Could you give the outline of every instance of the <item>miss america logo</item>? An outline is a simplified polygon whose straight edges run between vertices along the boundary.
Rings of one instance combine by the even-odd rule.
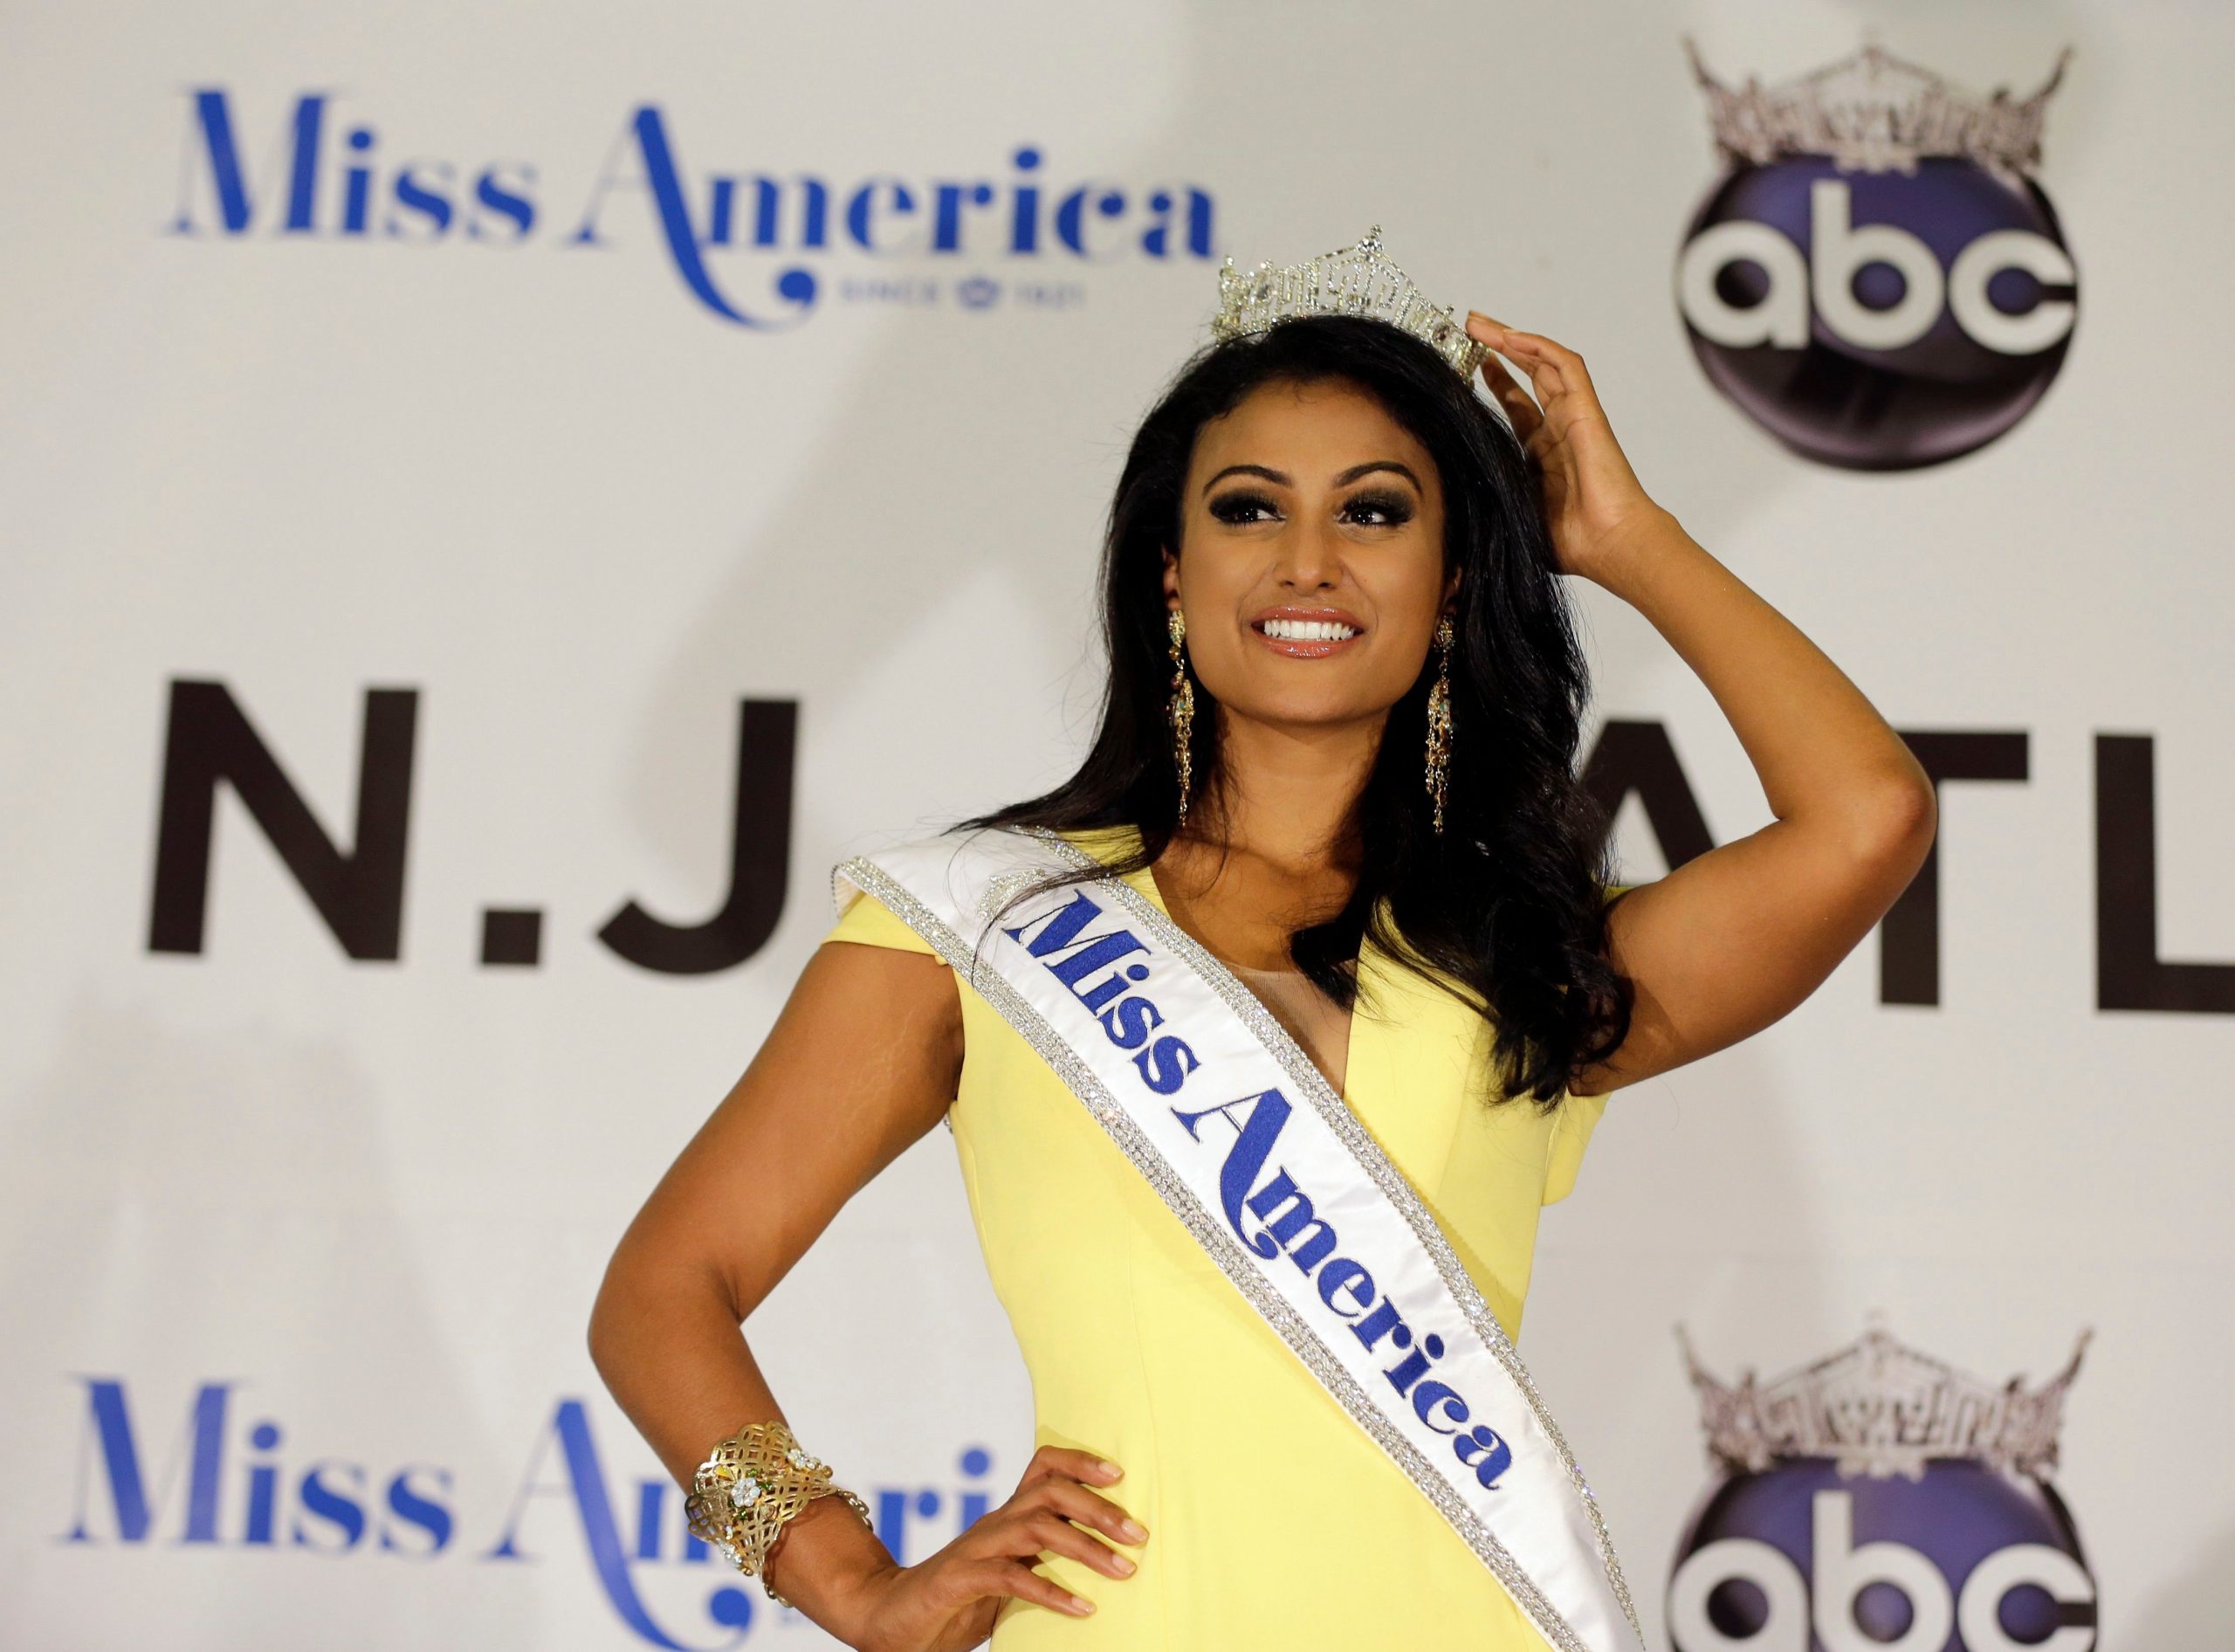
[[[142,1573],[123,1570],[123,1552],[156,1549],[210,1557],[216,1565],[196,1597],[225,1607],[251,1591],[312,1602],[339,1585],[306,1580],[290,1587],[268,1570],[230,1564],[249,1556],[293,1555],[405,1566],[460,1559],[527,1570],[563,1552],[588,1567],[613,1616],[643,1644],[666,1652],[730,1652],[781,1620],[723,1558],[690,1532],[677,1487],[650,1456],[633,1449],[617,1463],[600,1450],[589,1407],[577,1397],[556,1401],[509,1486],[463,1487],[450,1467],[426,1459],[383,1467],[327,1436],[306,1444],[276,1416],[243,1409],[244,1384],[230,1379],[199,1382],[180,1410],[176,1381],[161,1381],[156,1402],[120,1375],[73,1378],[82,1402],[72,1519],[58,1537],[69,1589],[143,1588]],[[956,1453],[957,1480],[946,1485],[864,1485],[879,1538],[903,1566],[925,1557],[984,1515],[999,1499],[993,1453],[973,1443]],[[424,1607],[426,1585],[398,1580],[392,1587]],[[542,1600],[572,1600],[569,1585],[547,1584]]]
[[[1077,266],[1133,258],[1212,258],[1214,198],[1195,184],[1131,186],[1104,180],[1055,179],[1037,147],[1021,145],[1007,157],[1007,176],[921,179],[882,174],[842,182],[801,171],[690,171],[664,111],[646,102],[627,115],[573,211],[545,228],[544,169],[518,158],[473,163],[427,158],[423,147],[391,160],[372,120],[340,116],[326,91],[302,92],[278,134],[243,127],[224,86],[190,90],[179,166],[180,198],[164,232],[195,238],[305,237],[335,242],[514,245],[542,237],[567,247],[618,245],[649,227],[687,294],[705,311],[739,327],[784,328],[811,315],[827,289],[815,265],[832,254],[856,254],[874,279],[846,280],[841,296],[928,304],[949,289],[965,307],[985,308],[1001,289],[980,267],[950,283],[934,278],[939,261],[1046,260],[1049,277],[1068,278]],[[1021,301],[1069,305],[1081,289],[1066,279],[1011,284]]]
[[[1363,1263],[1339,1253],[1341,1240],[1289,1169],[1270,1161],[1294,1107],[1278,1088],[1198,1110],[1168,1109],[1193,1141],[1208,1142],[1206,1121],[1215,1117],[1234,1130],[1218,1173],[1220,1204],[1231,1232],[1256,1256],[1269,1261],[1284,1254],[1313,1285],[1319,1300],[1367,1350],[1403,1354],[1381,1373],[1423,1424],[1453,1440],[1453,1452],[1482,1487],[1493,1489],[1513,1460],[1511,1447],[1487,1425],[1462,1432],[1472,1414],[1467,1401],[1448,1383],[1424,1377],[1447,1350],[1441,1335],[1416,1333]],[[1000,933],[1019,944],[1093,1015],[1111,1044],[1127,1052],[1143,1085],[1159,1098],[1175,1095],[1203,1064],[1187,1042],[1164,1029],[1167,1018],[1150,995],[1155,955],[1146,942],[1123,927],[1085,933],[1106,913],[1088,894],[1078,891],[1066,904]]]

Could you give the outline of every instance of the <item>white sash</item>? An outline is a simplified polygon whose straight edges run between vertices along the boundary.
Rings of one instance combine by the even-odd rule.
[[[989,830],[911,844],[838,865],[833,880],[875,896],[909,925],[1045,1058],[1246,1298],[1461,1536],[1554,1648],[1564,1652],[1607,1652],[1643,1644],[1633,1605],[1595,1499],[1511,1343],[1417,1194],[1277,1022],[1234,977],[1129,884],[1106,877],[1026,898],[990,921],[1007,898],[1054,873],[1101,864],[1051,833]]]

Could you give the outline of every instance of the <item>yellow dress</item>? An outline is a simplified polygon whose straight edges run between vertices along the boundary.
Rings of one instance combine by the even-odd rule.
[[[1083,1618],[1012,1599],[1002,1609],[990,1643],[995,1651],[1359,1652],[1390,1647],[1543,1652],[1547,1643],[1463,1540],[1248,1304],[1056,1075],[966,982],[960,982],[966,1057],[949,1121],[989,1277],[1013,1325],[1034,1388],[1035,1441],[1106,1456],[1125,1470],[1107,1492],[1149,1530],[1131,1578],[1113,1579],[1068,1557],[1043,1558],[1037,1569],[1097,1606]],[[1480,1015],[1367,948],[1360,979],[1380,1015],[1353,1015],[1344,1100],[1426,1201],[1509,1336],[1517,1332],[1541,1206],[1566,1195],[1606,1097],[1568,1097],[1549,1119],[1527,1099],[1495,1106],[1484,1102],[1489,1029]],[[857,897],[827,939],[929,953],[932,949],[873,897]],[[1105,861],[1137,841],[1129,829],[1070,836]],[[1126,880],[1163,908],[1145,871]]]

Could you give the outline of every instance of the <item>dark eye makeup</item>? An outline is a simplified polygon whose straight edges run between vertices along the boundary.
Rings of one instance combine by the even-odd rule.
[[[1413,502],[1405,493],[1391,491],[1368,491],[1354,496],[1345,502],[1344,513],[1376,513],[1383,520],[1375,525],[1395,527],[1410,520],[1415,513]]]
[[[1224,522],[1241,524],[1278,514],[1274,502],[1265,493],[1248,489],[1236,489],[1221,494],[1208,504],[1207,509],[1214,517]]]
[[[1400,491],[1367,490],[1350,497],[1342,506],[1341,513],[1347,519],[1363,520],[1367,527],[1398,527],[1412,520],[1416,511],[1413,500]],[[1214,519],[1238,526],[1279,515],[1277,505],[1267,493],[1248,489],[1236,489],[1218,495],[1207,507]]]

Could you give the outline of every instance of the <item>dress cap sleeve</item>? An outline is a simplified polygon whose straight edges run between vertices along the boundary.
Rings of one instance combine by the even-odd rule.
[[[1576,1191],[1576,1172],[1582,1167],[1582,1150],[1592,1145],[1592,1132],[1607,1111],[1607,1099],[1614,1091],[1605,1091],[1599,1096],[1578,1096],[1571,1091],[1564,1091],[1551,1124],[1551,1145],[1544,1154],[1544,1202],[1553,1206]],[[1602,904],[1638,887],[1635,883],[1607,883],[1599,896]]]
[[[1612,1091],[1586,1097],[1564,1092],[1554,1113],[1542,1203],[1548,1205],[1566,1197],[1572,1190],[1586,1147],[1604,1112]]]
[[[1547,1155],[1547,1172],[1542,1202],[1548,1205],[1566,1197],[1573,1189],[1584,1155],[1613,1092],[1578,1097],[1571,1092],[1564,1092],[1554,1116],[1553,1132]],[[1637,885],[1612,883],[1602,887],[1602,903],[1609,903]]]
[[[930,954],[934,949],[873,895],[852,891],[849,904],[833,928],[824,935],[824,941],[850,942]]]

